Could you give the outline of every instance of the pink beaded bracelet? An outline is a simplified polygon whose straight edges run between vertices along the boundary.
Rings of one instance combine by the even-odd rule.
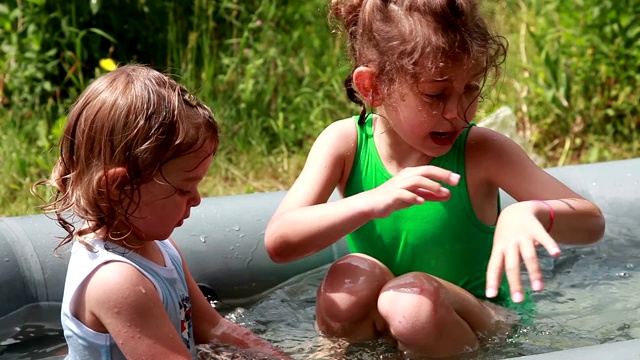
[[[548,207],[549,211],[549,215],[550,217],[548,226],[546,230],[549,233],[551,230],[553,226],[555,218],[555,212],[553,208],[547,201],[541,200],[536,200],[534,201],[539,202],[544,204]]]

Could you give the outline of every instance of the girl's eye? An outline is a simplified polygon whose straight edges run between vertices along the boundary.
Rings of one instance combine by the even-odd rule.
[[[189,190],[181,189],[177,189],[177,191],[180,195],[184,195],[186,196],[191,194],[191,191]]]
[[[439,93],[435,94],[423,94],[423,97],[428,100],[436,100],[441,98],[442,97],[442,93]]]
[[[470,88],[465,89],[465,93],[464,94],[465,98],[470,99],[474,99],[479,97],[480,93],[480,88],[474,87]]]
[[[476,93],[480,91],[480,87],[477,85],[473,84],[471,85],[467,85],[469,86],[465,87],[465,93]]]

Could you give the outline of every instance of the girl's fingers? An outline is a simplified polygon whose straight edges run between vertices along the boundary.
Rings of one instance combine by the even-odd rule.
[[[504,269],[504,257],[502,252],[496,251],[492,251],[487,268],[486,283],[486,287],[485,296],[488,298],[493,298],[497,296],[501,281]]]
[[[426,166],[418,167],[419,173],[422,176],[426,178],[443,182],[449,185],[453,186],[457,185],[460,179],[460,175],[451,171],[439,167],[433,166],[428,165]]]
[[[444,169],[436,166],[428,165],[415,167],[406,168],[396,175],[397,177],[402,178],[410,178],[414,176],[417,176],[436,181],[441,182],[453,186],[457,185],[460,179],[460,175],[449,170]]]
[[[392,178],[385,187],[404,189],[414,193],[425,200],[434,201],[440,201],[448,199],[450,195],[450,191],[442,183],[452,186],[456,186],[459,181],[460,176],[448,170],[433,166],[422,166],[420,167],[406,168]]]
[[[426,191],[430,192],[439,196],[448,196],[450,192],[448,188],[442,185],[442,183],[433,180],[425,177],[419,176],[412,177],[403,179],[401,183],[399,183],[400,187],[401,187],[413,192]]]
[[[521,277],[520,266],[520,250],[519,241],[514,241],[509,244],[505,251],[505,270],[511,293],[512,300],[516,303],[518,303],[524,300],[524,296]]]
[[[407,207],[413,205],[421,204],[425,202],[425,200],[421,195],[405,189],[401,189],[401,191],[397,192],[393,195],[393,205],[391,205],[394,210],[402,209]]]
[[[442,187],[443,191],[435,192],[420,188],[415,191],[415,194],[421,197],[427,201],[444,201],[449,199],[451,194],[450,193],[447,188]]]
[[[537,240],[539,244],[543,246],[552,257],[556,257],[560,255],[561,253],[560,247],[559,247],[557,243],[548,233],[544,232],[544,234],[541,234]]]
[[[531,288],[535,291],[539,291],[543,289],[543,278],[539,263],[539,260],[536,253],[536,249],[533,242],[525,242],[520,246],[520,251],[522,259],[529,274],[530,284],[531,282]]]

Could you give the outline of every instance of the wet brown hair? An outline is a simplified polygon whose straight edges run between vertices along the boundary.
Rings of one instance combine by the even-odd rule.
[[[480,14],[478,1],[474,0],[332,0],[330,7],[330,20],[337,23],[345,35],[349,53],[352,58],[353,68],[344,81],[345,89],[349,99],[362,107],[361,120],[366,112],[366,105],[353,86],[352,72],[359,66],[367,66],[376,70],[376,79],[383,92],[389,91],[400,77],[405,77],[417,83],[443,63],[470,64],[479,64],[484,67],[483,86],[490,75],[498,79],[507,51],[507,43],[504,37],[493,34]]]
[[[138,205],[140,185],[145,184],[161,173],[161,167],[171,160],[199,150],[207,144],[214,144],[212,156],[217,150],[219,139],[219,130],[211,110],[170,77],[144,65],[130,64],[121,67],[96,79],[79,97],[71,108],[59,145],[60,156],[53,169],[50,179],[34,184],[33,193],[38,185],[51,186],[53,198],[42,207],[45,212],[54,214],[57,221],[68,233],[56,247],[56,251],[62,246],[83,235],[102,230],[111,240],[120,238],[115,230],[124,228],[132,231],[128,221]],[[104,185],[108,170],[118,167],[126,169],[127,175],[123,181],[106,181],[106,190]],[[89,227],[76,231],[74,225],[77,218],[85,221]]]

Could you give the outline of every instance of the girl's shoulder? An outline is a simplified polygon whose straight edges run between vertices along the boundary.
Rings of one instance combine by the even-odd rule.
[[[316,138],[307,156],[304,167],[282,201],[275,215],[287,210],[327,201],[333,190],[337,187],[343,187],[350,172],[355,154],[357,143],[357,125],[353,117],[335,121],[328,125]]]
[[[468,174],[472,174],[481,182],[487,182],[504,189],[513,188],[518,188],[538,177],[543,172],[533,161],[523,148],[506,135],[491,129],[480,127],[473,127],[468,134],[465,150],[465,165]]]
[[[478,126],[475,126],[470,129],[465,146],[467,161],[474,163],[492,164],[500,166],[509,165],[510,163],[520,161],[524,157],[528,157],[527,153],[517,143],[507,136],[495,130]]]
[[[74,293],[74,298],[78,299],[72,309],[79,321],[92,330],[99,332],[107,332],[107,328],[113,328],[114,322],[122,322],[131,315],[128,311],[134,309],[140,309],[150,305],[150,301],[157,302],[161,305],[161,301],[158,296],[149,296],[157,293],[153,284],[136,268],[132,264],[122,261],[110,261],[100,265],[84,280],[82,284]],[[114,309],[128,309],[123,315],[117,310],[114,314]]]
[[[328,137],[341,140],[345,140],[347,139],[351,140],[357,138],[357,122],[351,117],[343,119],[337,120],[328,125],[321,133],[318,137]]]
[[[358,134],[356,121],[352,118],[347,118],[332,122],[317,137],[311,150],[309,156],[322,160],[333,159],[341,162],[349,159],[341,159],[345,156],[353,156],[357,143]]]

